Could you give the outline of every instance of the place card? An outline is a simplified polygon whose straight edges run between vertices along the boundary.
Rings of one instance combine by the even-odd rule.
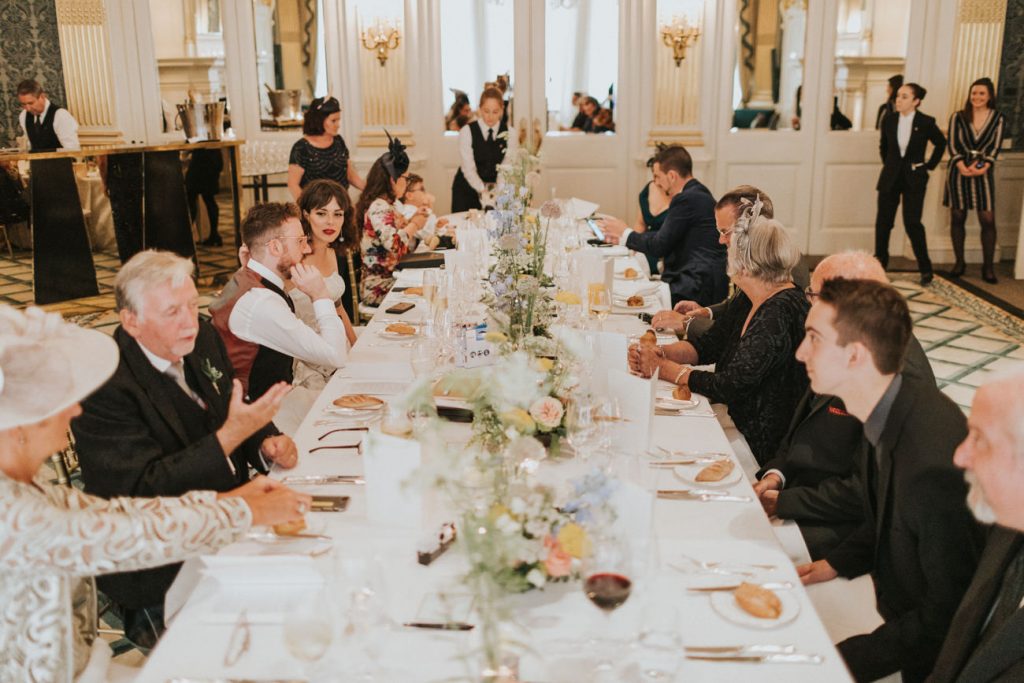
[[[612,442],[614,449],[630,453],[644,453],[648,449],[653,428],[653,420],[657,381],[657,372],[650,380],[632,375],[627,371],[612,367],[607,370],[607,380],[608,394],[618,401],[622,421],[613,429]]]
[[[372,522],[391,526],[417,530],[421,528],[423,517],[423,495],[411,483],[413,475],[420,466],[422,458],[420,446],[417,441],[392,436],[371,430],[364,441],[363,461],[368,520]]]

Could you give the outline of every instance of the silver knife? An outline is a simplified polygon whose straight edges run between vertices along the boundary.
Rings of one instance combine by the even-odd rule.
[[[693,660],[715,662],[760,663],[799,664],[821,664],[825,660],[822,656],[814,654],[795,653],[781,654],[724,654],[720,655],[710,654],[689,654],[685,655],[688,660]]]
[[[690,500],[724,502],[751,502],[751,498],[747,496],[739,496],[730,494],[723,492],[700,489],[688,490],[684,489],[678,490],[657,490],[657,498],[661,499],[678,500]]]
[[[286,476],[280,481],[285,484],[300,485],[317,485],[340,484],[364,484],[364,478],[360,475],[307,475],[303,476]]]
[[[723,585],[703,587],[690,587],[686,590],[693,592],[710,592],[733,591],[740,587],[739,584],[734,584],[730,585]],[[765,589],[774,590],[781,590],[794,588],[792,582],[764,582],[766,583],[756,584]]]
[[[689,654],[742,654],[749,653],[772,654],[786,654],[795,652],[795,646],[791,645],[759,644],[751,645],[715,646],[687,646],[683,649]]]
[[[703,456],[686,459],[655,461],[650,462],[648,466],[655,467],[672,467],[682,465],[700,464],[720,462],[726,459],[722,457]]]

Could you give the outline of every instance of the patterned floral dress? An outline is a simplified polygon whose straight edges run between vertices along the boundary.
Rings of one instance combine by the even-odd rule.
[[[363,304],[370,306],[378,306],[388,293],[394,284],[395,279],[393,273],[400,259],[414,248],[415,240],[404,230],[398,227],[398,213],[393,204],[382,198],[377,198],[368,207],[365,214],[361,242],[362,271],[360,299]]]
[[[19,482],[0,473],[0,683],[70,683],[85,667],[96,632],[96,602],[93,575],[153,567],[184,560],[190,556],[213,551],[241,537],[251,527],[251,513],[246,503],[236,496],[218,500],[213,491],[192,492],[180,498],[127,498],[101,499],[67,487]]]

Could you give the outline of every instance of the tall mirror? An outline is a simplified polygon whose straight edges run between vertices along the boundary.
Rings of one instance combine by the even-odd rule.
[[[580,0],[571,2],[563,1],[545,3],[545,95],[547,106],[546,131],[567,131],[592,134],[613,134],[616,128],[615,113],[616,82],[618,75],[619,0]]]
[[[314,97],[326,94],[326,70],[322,19],[322,0],[252,0],[254,23],[259,106],[262,130],[272,130],[301,127],[303,110]]]
[[[891,110],[895,92],[890,92],[890,80],[904,72],[911,5],[911,0],[839,0],[834,71],[834,89],[833,110],[828,120],[831,130],[870,130],[876,127],[883,113]]]
[[[804,70],[805,42],[808,0],[738,0],[737,39],[738,53],[734,80],[732,129],[799,129],[802,110],[802,82]]]
[[[463,126],[475,119],[480,96],[485,87],[494,86],[503,91],[510,122],[516,121],[511,111],[514,106],[514,37],[511,28],[514,24],[514,3],[495,3],[476,0],[444,0],[440,5],[442,83],[444,111],[440,113],[443,127],[452,136]]]
[[[181,125],[176,116],[176,105],[190,98],[206,102],[226,100],[227,92],[221,12],[221,0],[183,0],[179,2],[168,2],[164,0],[149,0],[149,7],[154,49],[158,71],[162,119],[160,126],[164,132],[179,130]]]

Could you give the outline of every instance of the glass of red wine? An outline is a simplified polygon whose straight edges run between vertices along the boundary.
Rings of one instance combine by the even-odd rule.
[[[611,626],[610,615],[629,598],[633,585],[628,545],[623,539],[610,536],[593,538],[590,554],[583,560],[583,588],[585,596],[605,615],[601,637],[594,638],[595,644],[602,645],[601,652],[605,657],[597,663],[596,670],[607,671],[613,667],[613,663],[607,656],[612,648],[602,646],[608,644],[607,632]]]

